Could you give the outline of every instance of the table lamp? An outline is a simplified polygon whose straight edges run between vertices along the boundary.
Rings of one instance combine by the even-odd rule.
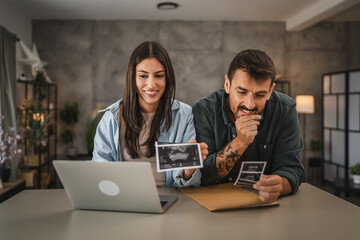
[[[307,163],[306,162],[306,140],[305,136],[306,132],[306,114],[313,114],[315,111],[314,100],[314,96],[310,95],[297,95],[296,98],[296,109],[298,113],[303,115],[303,139],[304,143],[303,158],[303,164]]]

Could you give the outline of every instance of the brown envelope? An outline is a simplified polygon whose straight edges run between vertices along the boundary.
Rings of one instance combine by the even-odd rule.
[[[259,199],[258,195],[244,189],[238,186],[234,186],[233,183],[227,183],[225,184],[220,184],[211,186],[196,188],[181,188],[180,190],[186,195],[210,211],[214,211],[234,209],[243,208],[254,207],[267,206],[278,205],[278,202],[268,203],[264,203]]]

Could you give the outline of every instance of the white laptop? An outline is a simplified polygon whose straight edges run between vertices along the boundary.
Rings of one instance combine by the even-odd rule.
[[[54,160],[53,164],[63,185],[73,207],[77,209],[116,211],[138,212],[151,213],[162,213],[172,204],[177,200],[177,195],[159,195],[156,186],[150,163],[146,162],[101,162],[65,160]]]

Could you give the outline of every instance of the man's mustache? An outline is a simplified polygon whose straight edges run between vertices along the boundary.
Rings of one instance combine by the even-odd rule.
[[[256,113],[258,110],[258,108],[256,107],[252,109],[249,109],[242,105],[240,106],[238,106],[238,110],[243,110],[247,111],[254,112]]]

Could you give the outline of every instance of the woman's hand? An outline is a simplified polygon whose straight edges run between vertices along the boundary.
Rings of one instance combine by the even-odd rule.
[[[200,148],[202,157],[202,161],[204,161],[206,158],[208,154],[208,146],[205,142],[201,142],[203,143],[200,143]],[[184,171],[183,178],[186,180],[190,179],[192,175],[195,171],[197,169],[185,169]],[[192,139],[188,142],[191,143],[197,143],[196,139]]]

